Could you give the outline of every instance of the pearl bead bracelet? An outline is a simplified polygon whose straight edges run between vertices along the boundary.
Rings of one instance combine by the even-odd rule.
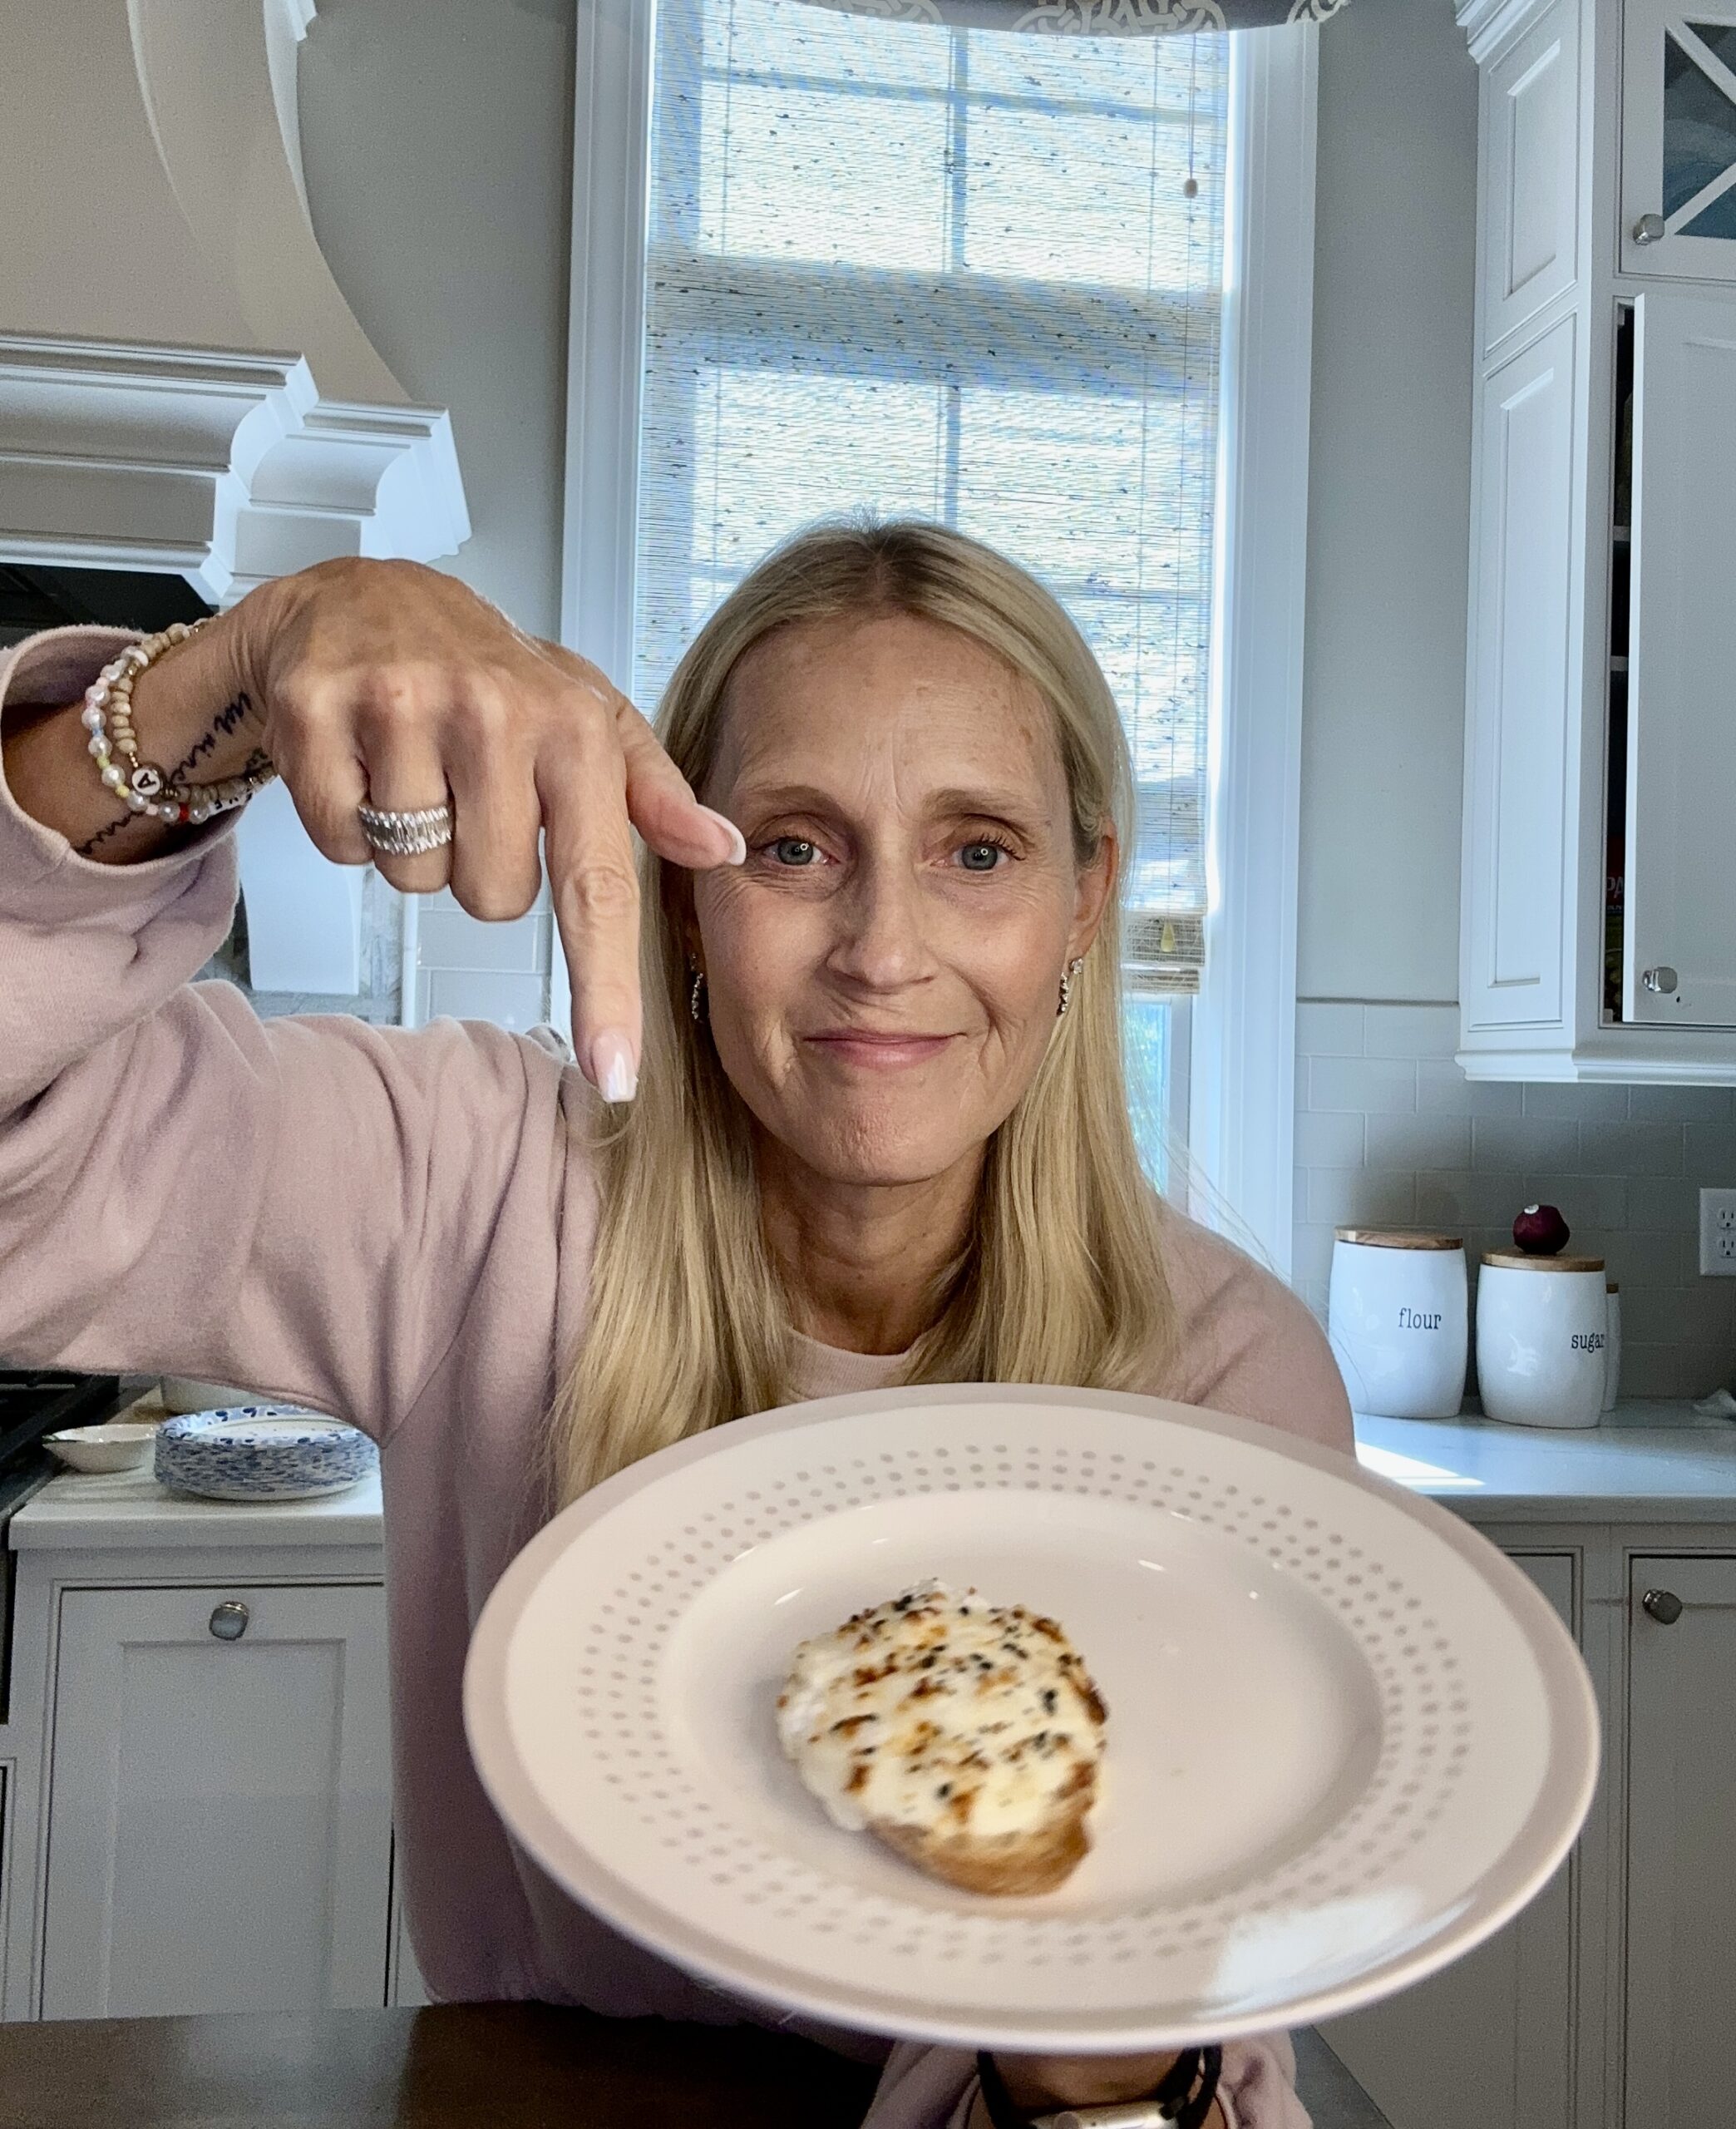
[[[186,640],[207,624],[202,620],[190,625],[180,621],[128,648],[104,668],[86,694],[81,722],[89,733],[88,750],[96,761],[102,783],[132,810],[174,822],[200,823],[216,813],[238,807],[277,776],[274,768],[202,784],[172,784],[160,768],[141,758],[131,721],[131,690],[136,677],[172,645]],[[112,758],[118,753],[127,766]]]

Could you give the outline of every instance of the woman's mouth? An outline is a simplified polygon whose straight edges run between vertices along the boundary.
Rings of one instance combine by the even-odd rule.
[[[925,1035],[849,1029],[827,1030],[805,1038],[806,1042],[822,1055],[844,1064],[871,1069],[890,1070],[926,1063],[939,1055],[954,1038],[949,1035]]]

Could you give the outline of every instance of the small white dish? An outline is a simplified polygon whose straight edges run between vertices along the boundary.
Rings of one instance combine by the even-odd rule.
[[[45,1436],[46,1445],[68,1467],[85,1474],[114,1473],[142,1467],[148,1460],[157,1427],[151,1423],[121,1421],[66,1430]]]

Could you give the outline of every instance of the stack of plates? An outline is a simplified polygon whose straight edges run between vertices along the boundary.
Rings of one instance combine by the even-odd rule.
[[[244,1501],[306,1499],[353,1487],[377,1467],[377,1450],[372,1440],[348,1424],[289,1405],[264,1405],[227,1407],[170,1418],[157,1431],[154,1470],[157,1480],[175,1491],[219,1499]]]

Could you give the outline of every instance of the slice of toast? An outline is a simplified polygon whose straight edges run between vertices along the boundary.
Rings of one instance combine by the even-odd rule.
[[[930,1582],[857,1614],[834,1633],[801,1643],[777,1707],[781,1744],[801,1776],[841,1825],[868,1830],[921,1869],[964,1889],[1002,1897],[1051,1890],[1067,1879],[1090,1846],[1085,1820],[1095,1800],[1107,1712],[1082,1660],[1057,1623],[1018,1606],[993,1606],[972,1590],[960,1594]]]

